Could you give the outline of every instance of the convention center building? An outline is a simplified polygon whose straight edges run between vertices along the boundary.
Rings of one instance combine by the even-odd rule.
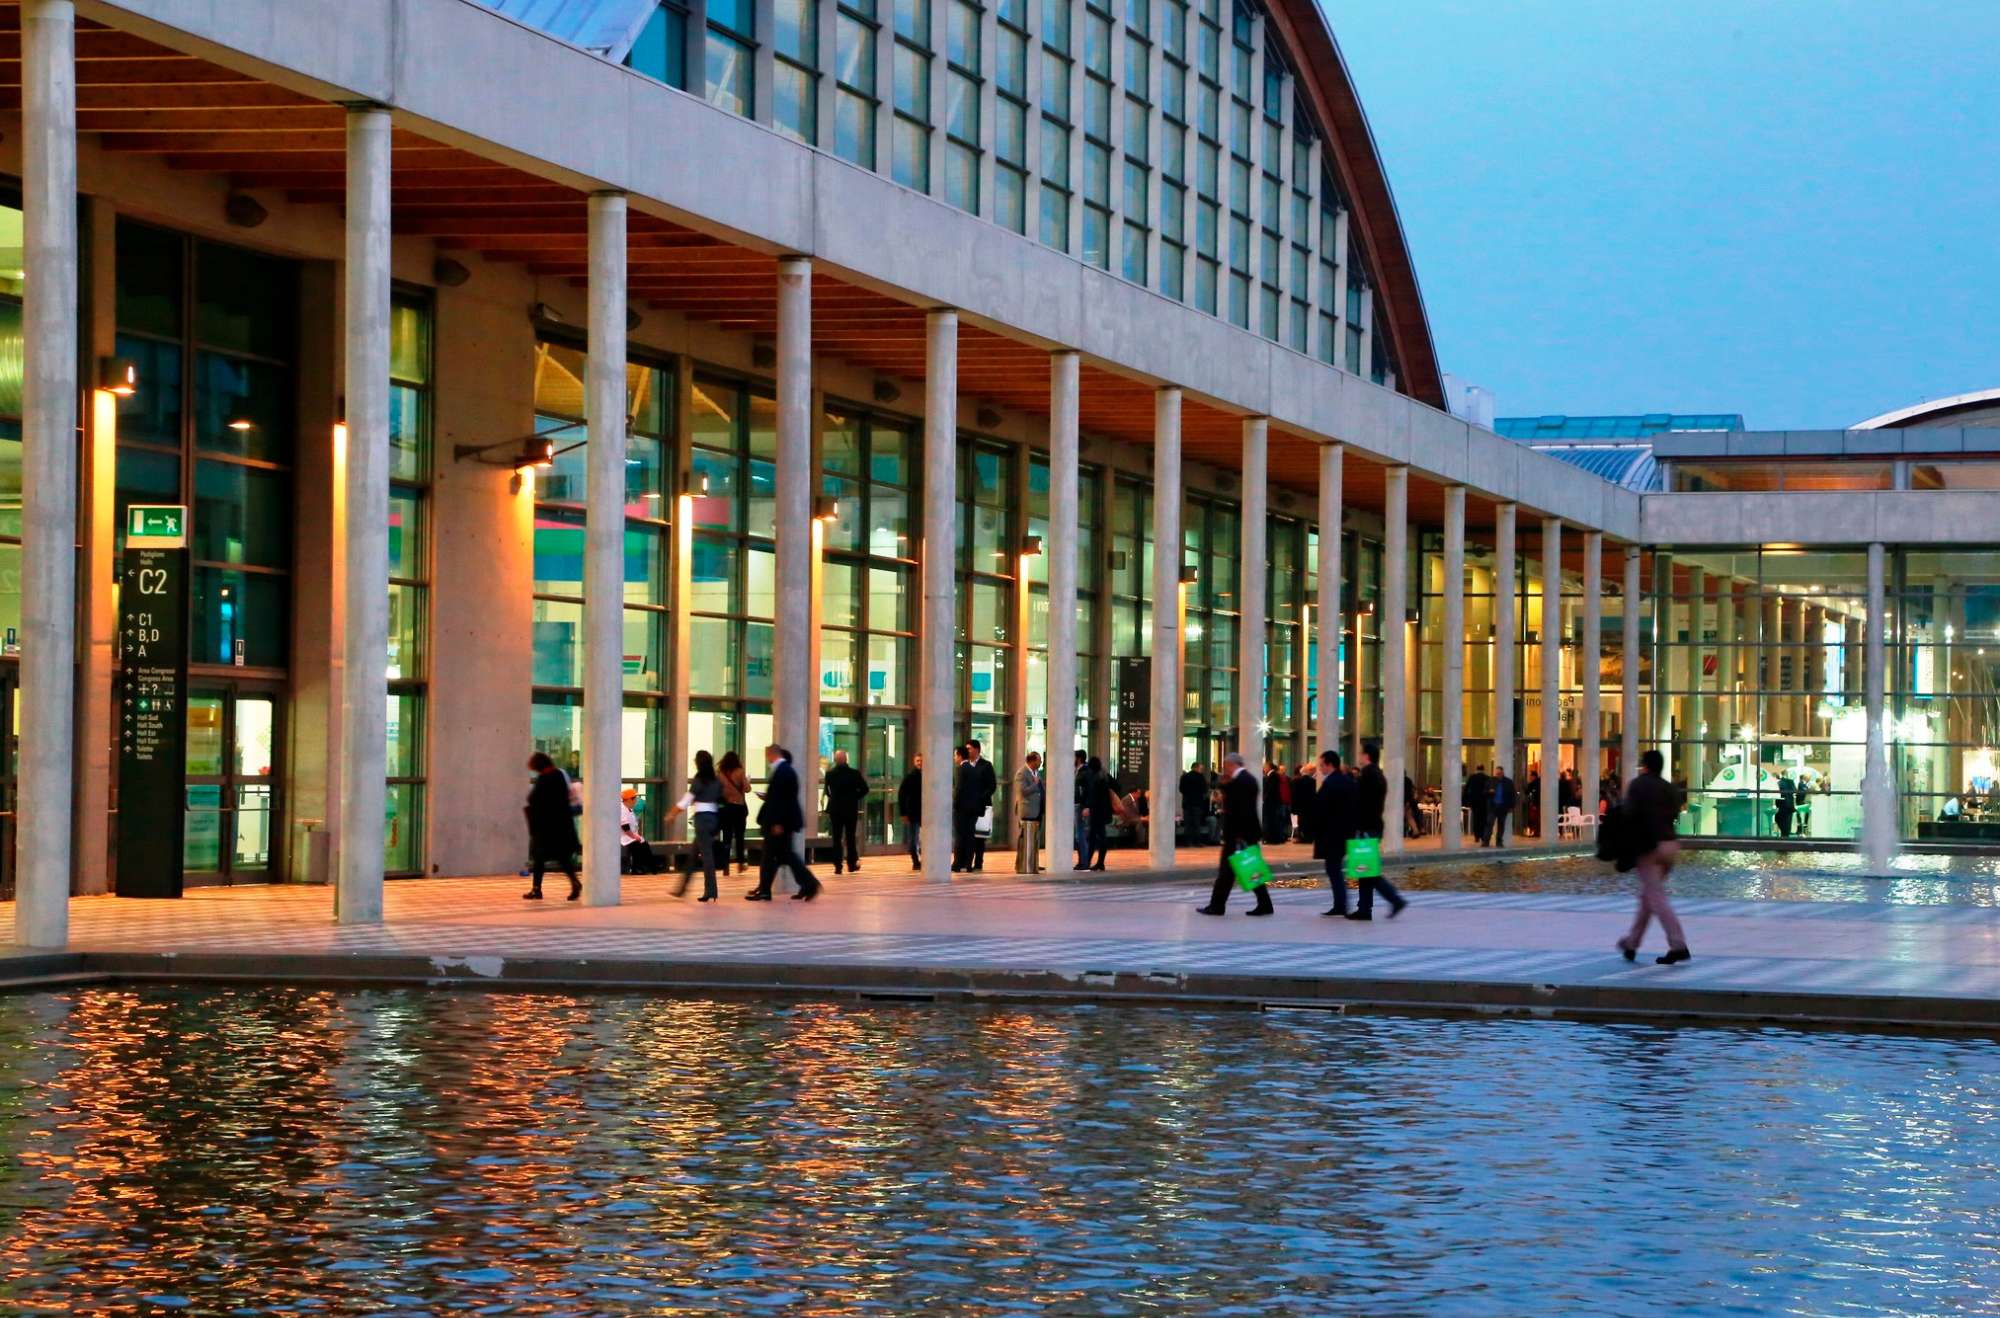
[[[1445,847],[1465,842],[1457,801],[1470,766],[1608,777],[1659,745],[1703,835],[1773,838],[1779,778],[1812,779],[1811,839],[1978,843],[1994,774],[2000,606],[2000,458],[1968,407],[1847,432],[1660,434],[1654,490],[1453,417],[1384,166],[1327,21],[1308,0],[851,0],[19,0],[0,11],[0,750],[0,876],[25,944],[62,945],[71,892],[169,896],[194,883],[330,882],[343,921],[379,920],[384,876],[500,874],[520,867],[527,756],[545,751],[581,784],[589,903],[616,903],[619,788],[635,788],[641,828],[663,839],[696,751],[737,752],[761,779],[767,742],[788,746],[811,784],[838,749],[869,777],[867,839],[902,844],[895,788],[920,753],[925,869],[944,876],[952,746],[977,737],[1005,783],[1027,751],[1048,754],[1048,837],[1069,837],[1074,748],[1097,756],[1163,810],[1185,768],[1235,752],[1283,763],[1379,742],[1385,771],[1433,800]]]

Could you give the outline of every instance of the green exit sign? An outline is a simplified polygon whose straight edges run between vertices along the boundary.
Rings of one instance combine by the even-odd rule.
[[[129,545],[152,548],[177,548],[185,546],[186,507],[182,505],[133,505],[128,508],[126,536]]]

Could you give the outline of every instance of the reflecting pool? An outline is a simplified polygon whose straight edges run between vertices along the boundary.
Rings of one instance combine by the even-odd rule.
[[[1638,1314],[1685,1306],[1704,1313],[1990,1314],[2000,1301],[2000,1045],[1977,1039],[1579,1023],[1079,1008],[986,1008],[400,991],[190,989],[90,990],[0,999],[1,1310],[107,1313],[1276,1313]]]

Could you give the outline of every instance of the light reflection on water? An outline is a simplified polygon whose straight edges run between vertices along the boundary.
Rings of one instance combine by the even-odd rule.
[[[2000,1306],[2000,1063],[1987,1040],[1630,1025],[1077,1008],[968,1008],[394,991],[184,989],[82,991],[0,999],[0,1307],[77,1312],[273,1312],[1327,1313],[1331,1311],[1632,1314],[1681,1305],[1762,1313],[1990,1313]]]

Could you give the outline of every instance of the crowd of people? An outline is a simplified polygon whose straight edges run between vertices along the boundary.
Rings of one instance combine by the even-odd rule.
[[[1254,901],[1250,917],[1275,914],[1267,883],[1240,878],[1239,861],[1248,848],[1295,839],[1308,843],[1325,872],[1333,901],[1324,915],[1371,921],[1378,896],[1395,918],[1409,903],[1381,873],[1378,856],[1391,790],[1372,743],[1352,768],[1332,749],[1290,774],[1267,760],[1260,777],[1237,752],[1224,756],[1218,776],[1197,762],[1179,780],[1176,842],[1220,844],[1217,874],[1202,915],[1224,916],[1232,891],[1246,885]],[[1663,758],[1649,750],[1628,787],[1613,772],[1599,780],[1595,809],[1607,824],[1599,854],[1639,873],[1638,915],[1617,949],[1633,961],[1652,920],[1658,919],[1669,942],[1660,964],[1678,964],[1691,956],[1665,886],[1680,849],[1675,824],[1681,809],[1681,793],[1662,777]],[[664,817],[670,823],[685,813],[692,835],[688,866],[675,895],[684,895],[698,867],[704,876],[703,903],[718,899],[717,871],[743,867],[750,781],[739,756],[729,751],[718,762],[705,750],[697,752],[686,792]],[[807,825],[801,781],[789,749],[774,744],[765,748],[767,775],[756,820],[762,836],[758,882],[745,899],[770,902],[780,872],[794,880],[793,900],[812,901],[822,890],[800,844]],[[581,897],[579,818],[583,808],[578,785],[544,752],[528,758],[531,786],[524,808],[529,838],[529,900],[542,900],[545,873],[553,868],[569,878],[571,902]],[[952,873],[983,873],[1000,780],[979,739],[955,747],[951,783]],[[1144,791],[1129,794],[1098,758],[1076,751],[1074,870],[1102,871],[1113,820],[1150,824]],[[1517,792],[1504,766],[1477,764],[1464,777],[1462,805],[1479,846],[1503,846],[1517,804],[1531,829],[1539,830],[1540,775],[1531,765],[1525,792]],[[835,750],[820,782],[836,874],[859,871],[862,810],[872,786],[843,750]],[[1041,756],[1030,751],[1012,778],[1016,873],[1041,873],[1046,797]],[[896,804],[913,870],[921,870],[922,761],[919,754],[896,790]],[[657,873],[658,863],[635,813],[637,790],[627,788],[621,801],[622,870]],[[1575,772],[1563,768],[1557,793],[1560,809],[1582,808],[1582,785]],[[1417,793],[1406,775],[1399,822],[1407,831],[1416,827]],[[1355,867],[1356,897],[1349,910],[1348,868],[1356,855],[1374,862]]]

